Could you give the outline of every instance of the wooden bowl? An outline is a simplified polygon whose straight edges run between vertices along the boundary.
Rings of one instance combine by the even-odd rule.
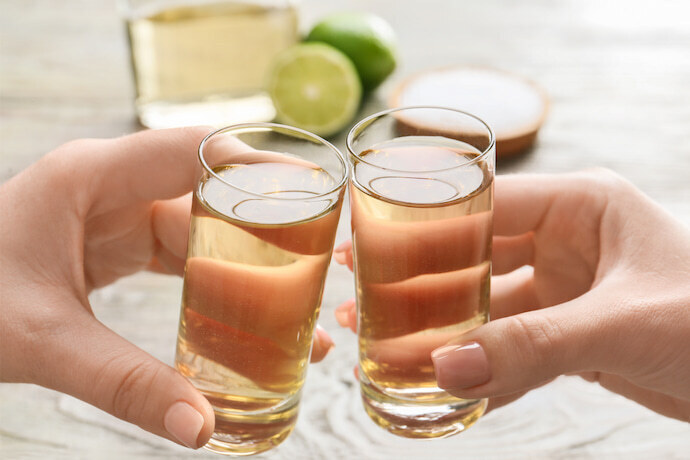
[[[542,125],[548,111],[548,99],[544,90],[529,80],[503,71],[483,67],[455,66],[422,72],[405,79],[395,89],[389,99],[389,106],[393,108],[422,105],[441,106],[466,111],[482,119],[493,129],[496,137],[496,154],[500,159],[520,154],[532,146]],[[398,117],[401,133],[420,133],[440,134],[439,129],[429,120],[407,118],[402,112]],[[442,134],[446,136],[469,142],[473,137],[471,133],[453,132],[444,127]]]

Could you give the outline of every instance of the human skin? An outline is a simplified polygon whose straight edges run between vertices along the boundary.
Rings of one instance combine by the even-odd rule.
[[[199,143],[210,132],[206,127],[143,132],[115,139],[85,139],[70,142],[58,148],[0,186],[0,315],[0,381],[33,383],[74,396],[153,433],[192,448],[198,448],[207,442],[214,429],[214,416],[210,404],[182,375],[116,334],[94,317],[88,298],[90,291],[142,270],[182,275],[185,261],[192,189],[200,172],[196,153]],[[334,344],[324,330],[316,328],[311,361],[320,361]]]
[[[491,321],[456,338],[430,352],[439,386],[461,398],[490,398],[489,408],[500,407],[561,375],[578,375],[664,415],[690,422],[690,230],[624,179],[608,170],[596,170],[560,175],[525,175],[497,176],[495,185],[492,292],[490,306]],[[336,309],[339,324],[356,330],[356,305],[351,299]],[[352,246],[348,241],[336,249],[335,260],[352,268]]]

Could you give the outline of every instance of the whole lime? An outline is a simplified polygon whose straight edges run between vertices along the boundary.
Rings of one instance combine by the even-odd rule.
[[[371,91],[381,84],[393,71],[396,66],[396,36],[390,24],[380,17],[369,13],[353,13],[348,12],[335,14],[327,17],[315,25],[306,38],[307,41],[317,41],[326,43],[338,49],[352,60],[356,68],[365,91]]]

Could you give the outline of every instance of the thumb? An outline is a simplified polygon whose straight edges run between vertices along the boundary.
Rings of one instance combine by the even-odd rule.
[[[615,347],[610,332],[616,329],[599,315],[587,313],[596,302],[596,296],[591,292],[568,303],[498,319],[481,326],[463,335],[453,344],[440,347],[432,352],[432,358],[439,387],[456,396],[468,399],[501,396],[520,392],[543,385],[559,375],[587,370],[603,370],[610,367],[616,359],[610,352]]]
[[[178,372],[114,333],[85,311],[79,318],[74,318],[50,346],[42,346],[44,358],[40,374],[45,377],[37,382],[45,386],[76,397],[126,421],[133,423],[150,432],[191,448],[199,448],[207,442],[214,429],[214,413],[208,401]]]

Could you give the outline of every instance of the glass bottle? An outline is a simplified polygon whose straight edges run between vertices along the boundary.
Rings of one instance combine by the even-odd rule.
[[[243,122],[264,122],[274,119],[275,110],[264,86],[275,56],[298,40],[298,17],[295,2],[287,0],[257,0],[251,1],[215,0],[125,0],[123,4],[127,26],[132,67],[136,90],[136,109],[139,120],[145,126],[151,128],[197,125],[223,126]]]

